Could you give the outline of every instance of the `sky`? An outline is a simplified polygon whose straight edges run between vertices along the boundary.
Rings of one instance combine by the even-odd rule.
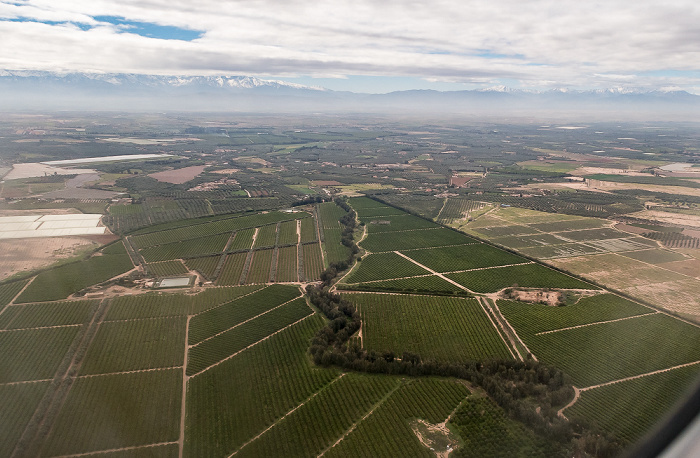
[[[462,90],[501,87],[534,90],[626,87],[646,89],[680,89],[700,95],[700,2],[693,0],[604,0],[430,0],[357,0],[347,1],[249,0],[239,1],[215,0],[0,0],[0,70],[33,70],[67,72],[253,76],[339,90],[378,93],[410,89]]]

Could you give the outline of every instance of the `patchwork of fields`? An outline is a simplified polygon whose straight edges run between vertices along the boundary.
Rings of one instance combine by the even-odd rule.
[[[338,219],[347,213],[333,202],[318,204],[312,215],[307,212],[271,212],[262,214],[224,218],[193,220],[191,225],[183,226],[173,223],[162,226],[162,230],[142,230],[126,238],[150,273],[159,277],[185,274],[195,270],[204,280],[223,286],[277,282],[287,282],[300,283],[318,280],[321,273],[330,263],[348,259],[349,249],[341,244],[341,226]]]
[[[452,219],[452,225],[472,234],[531,257],[543,260],[552,265],[604,285],[680,315],[696,320],[700,318],[700,251],[691,249],[671,248],[637,234],[618,229],[607,220],[541,212],[519,208],[492,207],[490,212],[471,221]],[[617,225],[624,229],[626,225]]]
[[[450,456],[546,455],[551,445],[505,413],[494,400],[462,379],[358,373],[313,365],[308,346],[329,321],[306,298],[302,283],[316,280],[330,263],[347,259],[350,249],[341,244],[343,208],[326,202],[307,212],[276,212],[171,224],[139,231],[84,262],[43,272],[37,278],[0,285],[0,393],[7,402],[0,404],[0,456],[122,455],[127,456],[431,456],[454,449]],[[626,444],[638,439],[700,373],[700,327],[602,289],[586,281],[368,198],[349,199],[360,223],[362,258],[335,286],[357,308],[363,324],[350,341],[369,353],[390,360],[413,354],[425,361],[455,364],[496,361],[495,365],[533,358],[564,370],[576,387],[577,397],[560,412],[562,416],[595,424],[614,433]],[[485,214],[474,221],[474,235],[523,250],[568,245],[586,246],[604,260],[614,256],[653,266],[683,262],[678,253],[648,246],[595,220],[548,215],[532,220],[532,215],[506,209],[490,212],[488,207],[460,202],[442,209],[439,220],[450,221],[450,212]],[[71,293],[134,268],[131,259],[142,261],[149,274],[163,278],[195,271],[210,284],[185,293],[163,292],[66,300]],[[508,290],[555,290],[565,293],[567,306],[557,307],[504,299]],[[608,407],[622,400],[632,409],[622,412]],[[424,439],[437,430],[445,432],[435,444]],[[67,288],[41,288],[71,279]],[[513,224],[494,225],[497,215]]]

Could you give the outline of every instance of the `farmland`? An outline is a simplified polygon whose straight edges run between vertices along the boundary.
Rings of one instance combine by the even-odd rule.
[[[34,214],[99,213],[112,235],[35,244],[25,250],[6,248],[13,257],[42,258],[33,272],[8,264],[0,295],[0,456],[343,456],[617,456],[616,442],[629,446],[651,429],[700,373],[699,200],[694,186],[683,194],[669,194],[693,178],[666,179],[665,163],[697,163],[698,130],[687,126],[591,122],[571,130],[537,122],[515,126],[487,118],[472,126],[446,119],[430,125],[385,118],[382,129],[358,116],[280,118],[215,115],[80,116],[63,111],[60,116],[4,117],[0,129],[3,165],[21,160],[69,160],[114,154],[170,153],[174,156],[94,164],[94,179],[78,192],[120,194],[112,200],[53,199],[38,194],[62,188],[67,178],[48,176],[0,184],[2,216],[27,218]],[[598,173],[641,181],[616,187],[578,180]],[[159,288],[161,278],[198,275],[183,288]],[[682,174],[697,174],[696,167],[686,166]],[[169,141],[175,131],[182,141]]]
[[[399,355],[406,351],[418,354],[425,358],[451,362],[463,362],[472,360],[509,359],[513,357],[498,331],[493,325],[479,303],[473,299],[444,298],[370,294],[347,294],[346,297],[359,307],[363,320],[363,347],[379,352],[392,351]]]

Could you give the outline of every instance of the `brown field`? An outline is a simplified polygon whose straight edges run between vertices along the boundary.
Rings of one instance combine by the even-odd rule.
[[[70,258],[99,245],[95,242],[81,237],[55,237],[51,238],[22,239],[20,244],[16,239],[0,240],[0,279],[4,279],[18,273],[46,267],[62,259]]]
[[[679,261],[663,263],[661,266],[672,271],[691,276],[698,278],[700,278],[700,259],[690,259],[688,260]]]
[[[188,167],[149,174],[149,176],[159,181],[175,184],[180,184],[188,182],[203,172],[206,166],[191,166]]]

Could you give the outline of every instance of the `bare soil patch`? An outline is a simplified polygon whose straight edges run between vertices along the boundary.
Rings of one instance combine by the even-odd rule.
[[[20,243],[13,239],[0,240],[0,280],[18,273],[29,271],[49,266],[59,260],[73,257],[89,249],[96,247],[97,243],[81,237],[58,237],[50,238],[23,239]]]
[[[159,181],[175,184],[180,184],[188,182],[203,172],[206,166],[192,166],[188,167],[149,174],[148,176],[154,178]]]
[[[665,263],[661,264],[661,267],[683,274],[695,277],[700,279],[700,260],[696,259],[689,259],[689,260],[670,262]]]
[[[438,424],[433,424],[421,419],[410,422],[411,428],[421,443],[435,453],[436,457],[441,458],[447,458],[449,455],[459,443],[456,438],[447,427],[445,422]]]
[[[563,293],[559,291],[547,291],[542,289],[526,290],[511,289],[506,293],[504,290],[503,297],[507,299],[531,303],[539,303],[551,306],[561,306],[565,299]]]

